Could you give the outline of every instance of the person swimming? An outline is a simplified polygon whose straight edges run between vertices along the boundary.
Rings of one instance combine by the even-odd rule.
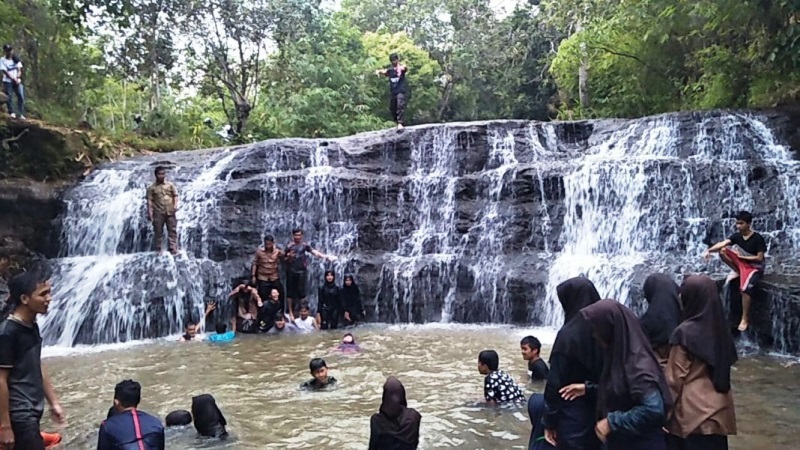
[[[301,389],[305,390],[314,391],[320,390],[336,384],[337,380],[333,377],[328,375],[328,370],[326,362],[320,358],[313,358],[309,364],[309,369],[313,378],[301,384]]]
[[[167,427],[185,426],[192,423],[192,416],[190,412],[185,410],[176,410],[169,413],[166,417],[165,422]]]
[[[361,350],[360,346],[356,342],[354,336],[350,333],[346,333],[343,337],[341,342],[336,349],[343,352],[358,352]]]
[[[216,326],[216,333],[208,336],[206,340],[213,342],[232,342],[235,338],[235,331],[227,331],[227,325],[223,322],[219,322]]]
[[[227,422],[224,416],[218,407],[213,396],[209,394],[203,394],[192,398],[192,403],[191,414],[194,420],[194,427],[201,436],[206,437],[211,437],[225,439],[228,435],[226,428]]]

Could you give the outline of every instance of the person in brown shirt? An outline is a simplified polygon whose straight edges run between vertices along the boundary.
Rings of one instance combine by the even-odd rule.
[[[280,302],[283,304],[284,289],[280,281],[280,264],[285,255],[283,251],[275,246],[273,235],[267,235],[264,239],[264,247],[260,248],[256,251],[251,269],[251,281],[256,287],[261,298],[269,298],[272,289],[277,289],[280,295]]]
[[[675,330],[670,341],[672,345],[665,373],[674,401],[674,406],[667,423],[669,450],[728,450],[728,435],[735,435],[737,431],[734,404],[731,389],[731,367],[737,360],[736,348],[728,326],[715,282],[706,276],[689,276],[681,287],[680,294],[683,305],[682,321]]]
[[[173,254],[177,254],[178,250],[177,239],[177,225],[176,212],[178,208],[178,195],[175,186],[171,183],[166,181],[166,169],[162,166],[158,166],[155,170],[156,181],[147,188],[147,196],[148,218],[153,223],[155,238],[155,247],[158,252],[162,252],[163,230],[165,223],[168,231],[169,247],[169,251]]]

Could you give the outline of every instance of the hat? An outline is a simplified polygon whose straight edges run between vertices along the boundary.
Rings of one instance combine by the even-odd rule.
[[[3,45],[3,51],[6,52],[10,51],[12,50],[12,46],[10,44],[7,44]]]

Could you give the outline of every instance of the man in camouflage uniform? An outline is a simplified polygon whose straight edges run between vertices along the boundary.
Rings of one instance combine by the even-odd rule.
[[[166,173],[166,169],[159,165],[155,170],[156,181],[147,190],[147,198],[148,216],[154,227],[155,241],[155,247],[158,252],[162,252],[163,230],[165,223],[168,231],[169,251],[173,254],[177,254],[178,250],[177,241],[177,224],[176,213],[178,206],[178,195],[175,187],[172,183],[165,181]]]

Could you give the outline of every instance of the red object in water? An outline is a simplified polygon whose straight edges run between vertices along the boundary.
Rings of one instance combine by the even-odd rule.
[[[47,449],[53,448],[57,445],[62,442],[62,437],[60,433],[53,433],[41,432],[42,437],[44,441],[45,447]]]
[[[728,264],[739,274],[740,286],[740,291],[745,291],[753,275],[760,270],[760,269],[746,261],[742,260],[735,252],[728,248],[724,248],[720,251],[731,261]]]

